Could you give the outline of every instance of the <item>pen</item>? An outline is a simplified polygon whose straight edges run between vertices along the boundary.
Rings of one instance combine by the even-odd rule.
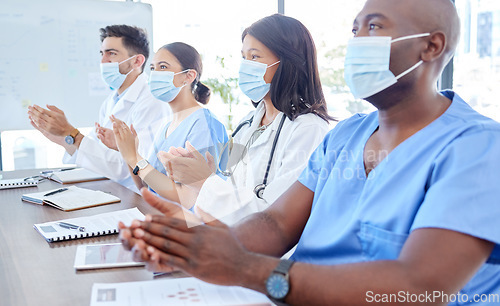
[[[58,193],[61,192],[68,190],[68,188],[63,188],[56,190],[45,194],[42,196],[50,196]]]
[[[68,168],[60,169],[59,172],[73,170],[77,168],[74,167],[72,168]]]
[[[71,229],[77,229],[82,232],[85,231],[85,227],[80,226],[68,223],[62,222],[58,222],[57,224],[62,227],[64,228]]]
[[[72,167],[74,168],[68,168],[52,170],[45,170],[40,172],[40,174],[45,175],[49,175],[49,174],[51,175],[56,172],[60,172],[72,170],[76,169],[76,167]]]

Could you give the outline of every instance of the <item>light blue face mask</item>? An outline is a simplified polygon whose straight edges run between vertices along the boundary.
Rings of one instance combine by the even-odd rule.
[[[423,62],[422,60],[402,73],[396,76],[389,70],[390,60],[391,44],[399,41],[416,38],[429,36],[430,32],[402,37],[392,40],[391,37],[376,36],[370,37],[356,37],[351,39],[348,43],[345,61],[344,72],[345,81],[355,98],[359,98],[363,99],[374,95],[391,86],[397,82],[397,80],[419,67]]]
[[[173,81],[175,75],[187,72],[191,69],[187,69],[177,73],[170,71],[151,71],[149,79],[149,86],[150,90],[154,97],[164,102],[168,103],[175,99],[175,98],[179,93],[182,88],[187,85],[187,83],[180,87],[175,87]]]
[[[127,75],[131,73],[133,69],[132,69],[126,74],[121,74],[119,70],[119,65],[137,56],[135,55],[121,62],[103,63],[100,64],[101,70],[101,74],[103,79],[108,85],[113,90],[120,88],[127,76]]]
[[[265,83],[264,76],[268,68],[280,63],[280,60],[268,66],[266,64],[254,61],[242,59],[239,71],[239,79],[238,83],[240,88],[245,95],[255,102],[261,101],[264,97],[270,90],[270,83]]]

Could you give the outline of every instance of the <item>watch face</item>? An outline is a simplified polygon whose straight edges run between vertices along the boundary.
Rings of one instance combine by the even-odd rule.
[[[147,160],[143,159],[144,160],[140,160],[137,164],[137,166],[140,167],[138,168],[142,170],[143,169],[149,164]]]
[[[66,136],[65,139],[65,141],[66,143],[71,145],[72,144],[74,143],[74,139],[73,137],[69,135],[70,136]]]
[[[288,294],[289,288],[289,284],[287,280],[284,275],[280,274],[272,274],[268,279],[266,282],[266,288],[269,295],[273,298],[279,300],[283,299]]]

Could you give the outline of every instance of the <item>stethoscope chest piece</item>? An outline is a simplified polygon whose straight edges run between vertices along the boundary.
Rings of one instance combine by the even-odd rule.
[[[266,186],[265,184],[259,184],[255,186],[254,191],[254,192],[258,199],[263,199],[263,194],[265,190]]]

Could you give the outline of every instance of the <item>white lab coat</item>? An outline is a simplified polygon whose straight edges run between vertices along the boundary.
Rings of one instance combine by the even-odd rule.
[[[232,150],[229,158],[230,169],[234,170],[233,175],[225,180],[214,174],[206,180],[201,189],[195,204],[201,209],[229,225],[233,224],[250,214],[264,210],[269,206],[295,182],[307,164],[309,157],[323,139],[329,129],[328,123],[315,114],[309,114],[301,115],[293,121],[285,119],[276,147],[268,178],[268,182],[263,195],[263,199],[258,199],[254,192],[255,185],[262,184],[276,133],[283,114],[279,113],[272,123],[257,139],[249,148],[248,152],[236,166],[231,167],[231,160],[241,157],[241,150]],[[252,134],[258,127],[265,112],[264,103],[260,102],[255,111],[245,117],[242,122],[254,116],[252,124],[246,125],[235,135],[234,143],[244,147]]]
[[[139,75],[135,81],[115,104],[114,99],[115,91],[103,102],[99,114],[99,124],[103,127],[112,129],[112,124],[109,118],[112,115],[128,124],[132,124],[137,132],[139,140],[139,146],[138,151],[141,156],[147,157],[147,153],[153,145],[154,136],[163,123],[171,119],[171,110],[168,104],[154,98],[149,89],[147,83],[147,78],[144,73]],[[90,134],[84,137],[78,150],[71,156],[67,152],[63,159],[64,163],[70,163],[90,170],[105,176],[138,193],[138,191],[129,173],[128,166],[121,156],[120,152],[107,148],[96,136],[95,129]]]

